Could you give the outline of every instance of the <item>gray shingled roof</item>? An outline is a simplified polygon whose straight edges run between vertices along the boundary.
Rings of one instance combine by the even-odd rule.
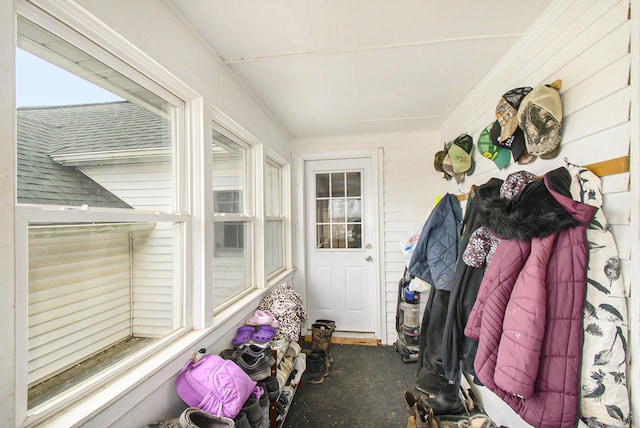
[[[18,176],[17,183],[18,203],[79,206],[83,204],[102,207],[132,208],[129,205],[74,167],[63,166],[53,161],[50,156],[55,153],[60,154],[85,153],[157,147],[165,147],[170,144],[168,123],[157,116],[131,103],[125,101],[110,103],[53,107],[19,108],[17,124],[18,152]]]
[[[144,108],[127,101],[64,106],[36,107],[20,108],[19,112],[25,117],[36,119],[56,127],[60,129],[60,139],[51,145],[49,154],[54,155],[151,148],[169,147],[171,143],[169,122]]]

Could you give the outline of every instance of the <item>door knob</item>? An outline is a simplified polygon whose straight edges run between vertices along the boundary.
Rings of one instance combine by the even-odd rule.
[[[367,256],[365,259],[366,261],[371,262],[373,260],[372,256]]]

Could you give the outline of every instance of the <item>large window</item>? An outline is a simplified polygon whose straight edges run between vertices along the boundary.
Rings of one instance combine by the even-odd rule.
[[[17,334],[17,360],[26,362],[16,378],[18,397],[27,396],[25,406],[32,411],[51,405],[52,398],[87,385],[98,374],[147,351],[183,328],[183,252],[188,208],[180,205],[186,190],[176,184],[184,182],[178,147],[185,146],[183,135],[185,108],[182,100],[78,34],[50,19],[33,21],[19,15],[16,56],[17,148],[16,184],[17,326],[28,326]],[[247,243],[246,238],[231,228],[223,241],[231,246]]]
[[[214,129],[212,145],[212,177],[214,216],[214,258],[213,262],[214,284],[214,308],[219,308],[251,289],[255,287],[253,276],[253,255],[252,250],[253,224],[252,181],[251,152],[248,146],[231,133],[224,134]]]
[[[285,268],[285,220],[284,197],[284,167],[272,159],[267,157],[265,167],[265,271],[267,277],[274,275]]]

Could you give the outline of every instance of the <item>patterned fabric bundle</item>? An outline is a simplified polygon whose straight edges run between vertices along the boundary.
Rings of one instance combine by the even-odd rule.
[[[278,322],[278,331],[274,339],[286,338],[292,341],[298,341],[300,334],[301,323],[305,322],[307,318],[307,313],[300,295],[293,288],[288,282],[275,287],[273,290],[263,297],[258,307],[259,310],[268,310]]]

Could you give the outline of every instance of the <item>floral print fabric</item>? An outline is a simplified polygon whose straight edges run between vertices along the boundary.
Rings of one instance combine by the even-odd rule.
[[[463,254],[463,262],[470,267],[481,268],[490,263],[491,259],[495,252],[500,240],[487,229],[485,227],[481,226],[472,233],[467,246]]]
[[[572,177],[571,192],[574,200],[599,208],[593,218],[586,233],[589,247],[589,254],[583,327],[584,331],[583,352],[581,371],[580,411],[583,420],[589,427],[620,426],[629,426],[630,414],[629,393],[627,383],[627,343],[628,331],[626,291],[615,241],[606,218],[602,210],[602,197],[599,178],[586,168],[569,165],[568,170]]]

